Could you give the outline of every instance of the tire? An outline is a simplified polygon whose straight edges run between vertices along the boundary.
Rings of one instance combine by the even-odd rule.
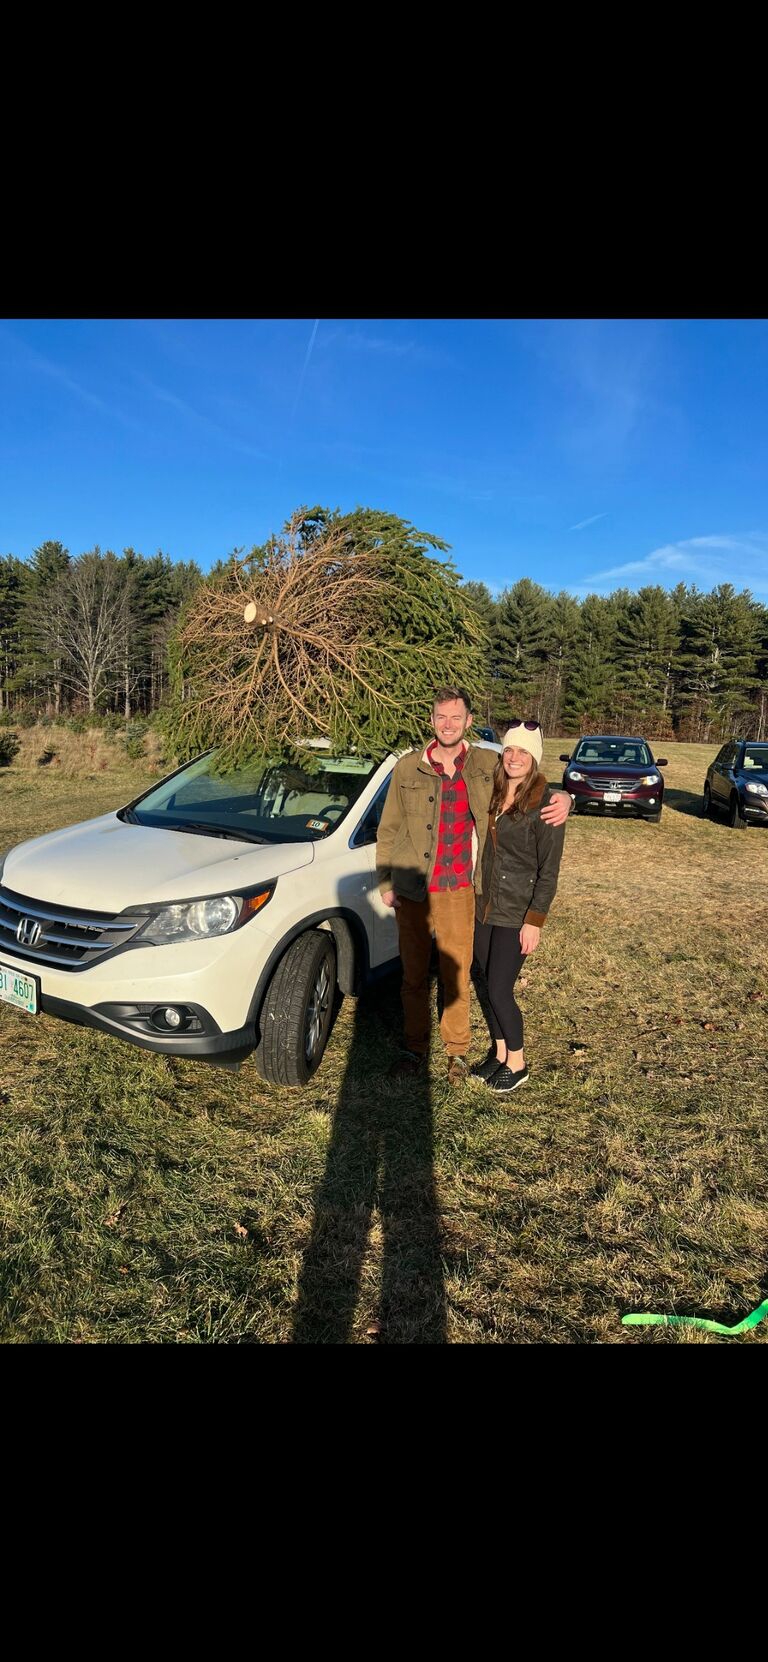
[[[657,825],[660,823],[662,816],[662,810],[660,810],[656,813],[644,816],[647,824]]]
[[[305,1086],[321,1063],[333,1020],[337,986],[335,945],[331,934],[321,930],[309,930],[292,943],[280,961],[269,984],[259,1017],[260,1041],[254,1054],[259,1074],[270,1083],[289,1086]]]
[[[741,806],[738,795],[734,792],[731,797],[730,801],[729,816],[729,824],[732,829],[747,829],[747,821],[741,810]]]
[[[703,817],[712,817],[713,811],[712,805],[711,790],[709,784],[705,782],[703,790],[703,798],[702,813]]]

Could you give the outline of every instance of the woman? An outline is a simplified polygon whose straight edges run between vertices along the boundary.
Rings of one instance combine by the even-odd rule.
[[[540,767],[543,745],[539,723],[515,721],[504,736],[502,754],[494,772],[488,831],[482,861],[482,894],[477,897],[473,971],[493,1042],[484,1061],[472,1068],[470,1073],[501,1095],[512,1091],[529,1079],[523,1051],[523,1020],[514,996],[514,985],[526,956],[537,948],[548,910],[555,895],[566,826],[553,827],[541,820],[541,810],[552,794]]]

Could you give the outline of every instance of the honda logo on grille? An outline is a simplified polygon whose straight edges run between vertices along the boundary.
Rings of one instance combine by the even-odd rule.
[[[33,948],[40,942],[42,934],[42,927],[36,920],[28,917],[22,917],[17,925],[16,934],[17,941],[22,947]]]

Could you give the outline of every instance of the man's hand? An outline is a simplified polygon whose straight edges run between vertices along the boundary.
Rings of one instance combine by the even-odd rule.
[[[523,955],[528,955],[536,949],[540,941],[541,935],[541,928],[528,924],[523,924],[520,931],[520,944]]]
[[[400,901],[393,890],[381,892],[381,898],[384,905],[391,909],[397,910],[400,906]]]
[[[559,826],[568,818],[572,804],[572,800],[569,794],[561,790],[552,792],[551,802],[541,809],[541,819],[552,826]]]

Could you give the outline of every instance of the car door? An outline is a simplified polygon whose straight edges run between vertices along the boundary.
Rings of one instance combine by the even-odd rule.
[[[734,747],[734,752],[730,767],[730,776],[729,785],[732,790],[734,783],[741,796],[744,789],[744,772],[743,768],[745,747],[743,743],[739,742]]]
[[[370,964],[373,969],[398,956],[399,949],[396,916],[393,908],[385,907],[381,899],[376,876],[376,843],[379,823],[391,780],[391,773],[380,787],[350,839],[350,850],[356,850],[359,858],[365,861]]]
[[[729,770],[735,757],[737,746],[731,742],[722,747],[721,751],[714,764],[712,779],[712,795],[718,806],[722,808],[728,805],[731,792],[731,783]]]

